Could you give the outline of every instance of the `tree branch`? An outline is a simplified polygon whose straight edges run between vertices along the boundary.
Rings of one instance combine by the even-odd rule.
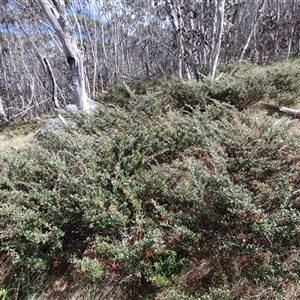
[[[292,109],[287,107],[281,106],[275,104],[267,103],[262,101],[258,103],[267,109],[283,113],[289,115],[294,116],[292,117],[299,118],[300,120],[300,110]]]
[[[57,109],[58,107],[59,109],[59,104],[57,98],[57,86],[56,81],[54,75],[52,71],[52,69],[46,57],[44,57],[43,60],[48,70],[48,72],[50,76],[52,83],[53,92],[52,99]]]

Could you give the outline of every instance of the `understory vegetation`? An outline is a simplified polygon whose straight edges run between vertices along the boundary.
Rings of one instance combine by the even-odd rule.
[[[47,132],[25,148],[3,150],[0,155],[0,255],[1,260],[0,281],[0,299],[157,299],[161,300],[266,299],[300,299],[300,158],[299,121],[277,115],[269,115],[255,106],[261,100],[289,106],[299,103],[300,62],[294,61],[267,67],[243,67],[233,75],[223,75],[218,80],[188,83],[172,80],[153,83],[135,83],[117,87],[98,97],[99,109],[92,115],[75,112],[60,112],[69,123],[64,128]]]

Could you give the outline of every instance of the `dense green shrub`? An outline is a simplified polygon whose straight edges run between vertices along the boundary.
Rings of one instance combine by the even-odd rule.
[[[184,82],[174,79],[170,81],[163,80],[159,83],[132,83],[129,90],[127,86],[121,86],[115,87],[112,91],[98,97],[103,101],[113,103],[123,107],[127,105],[129,100],[132,96],[130,89],[144,100],[152,95],[159,90],[161,96],[164,96],[165,102],[165,111],[170,106],[190,112],[196,106],[203,108],[207,104],[209,100],[214,99],[234,105],[237,109],[244,109],[263,100],[265,101],[288,106],[296,104],[300,94],[299,84],[300,74],[299,60],[292,60],[287,62],[261,67],[250,65],[243,65],[232,75],[226,71],[213,81],[204,77],[201,82],[197,83],[193,82]],[[230,66],[226,68],[230,71]]]
[[[270,116],[257,121],[227,104],[205,98],[198,85],[176,83],[178,89],[153,93],[137,93],[126,87],[127,100],[120,105],[115,103],[100,104],[98,111],[93,116],[77,113],[65,113],[65,118],[73,120],[74,124],[62,130],[49,132],[36,144],[25,150],[2,152],[0,156],[0,249],[3,256],[13,259],[13,271],[3,284],[11,288],[10,292],[26,298],[29,292],[25,284],[40,274],[68,268],[74,276],[84,277],[89,283],[123,285],[126,297],[135,299],[147,297],[142,293],[161,293],[162,300],[171,297],[174,286],[179,285],[183,299],[230,299],[234,290],[237,299],[247,295],[247,286],[263,286],[280,294],[280,285],[299,281],[299,266],[298,261],[300,225],[298,191],[299,179],[299,141],[290,134],[287,126],[277,127]],[[8,284],[17,275],[23,278],[18,288]],[[190,111],[179,109],[177,103],[187,101]],[[239,282],[241,290],[234,289]]]
[[[300,76],[299,61],[292,61],[287,63],[281,63],[274,65],[258,68],[254,66],[243,66],[233,75],[224,74],[217,80],[206,83],[208,86],[208,95],[212,98],[230,103],[240,109],[246,108],[262,100],[288,106],[295,104],[300,94],[300,91],[298,83]]]

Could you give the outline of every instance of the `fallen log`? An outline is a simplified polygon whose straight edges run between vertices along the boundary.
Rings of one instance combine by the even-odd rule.
[[[292,117],[299,118],[300,120],[300,110],[292,109],[287,107],[281,106],[274,104],[268,103],[261,101],[258,103],[267,109],[275,111],[289,115],[294,116]]]

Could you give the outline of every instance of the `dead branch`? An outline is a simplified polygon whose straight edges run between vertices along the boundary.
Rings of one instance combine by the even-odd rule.
[[[299,118],[300,120],[300,110],[292,109],[287,107],[281,106],[275,104],[267,103],[262,101],[258,103],[263,106],[265,108],[269,110],[275,111],[289,115],[294,116],[292,117]]]
[[[55,78],[51,67],[49,62],[45,56],[43,59],[43,61],[46,66],[52,82],[52,86],[53,90],[52,99],[57,109],[58,107],[59,109],[59,104],[57,98],[57,86]]]

